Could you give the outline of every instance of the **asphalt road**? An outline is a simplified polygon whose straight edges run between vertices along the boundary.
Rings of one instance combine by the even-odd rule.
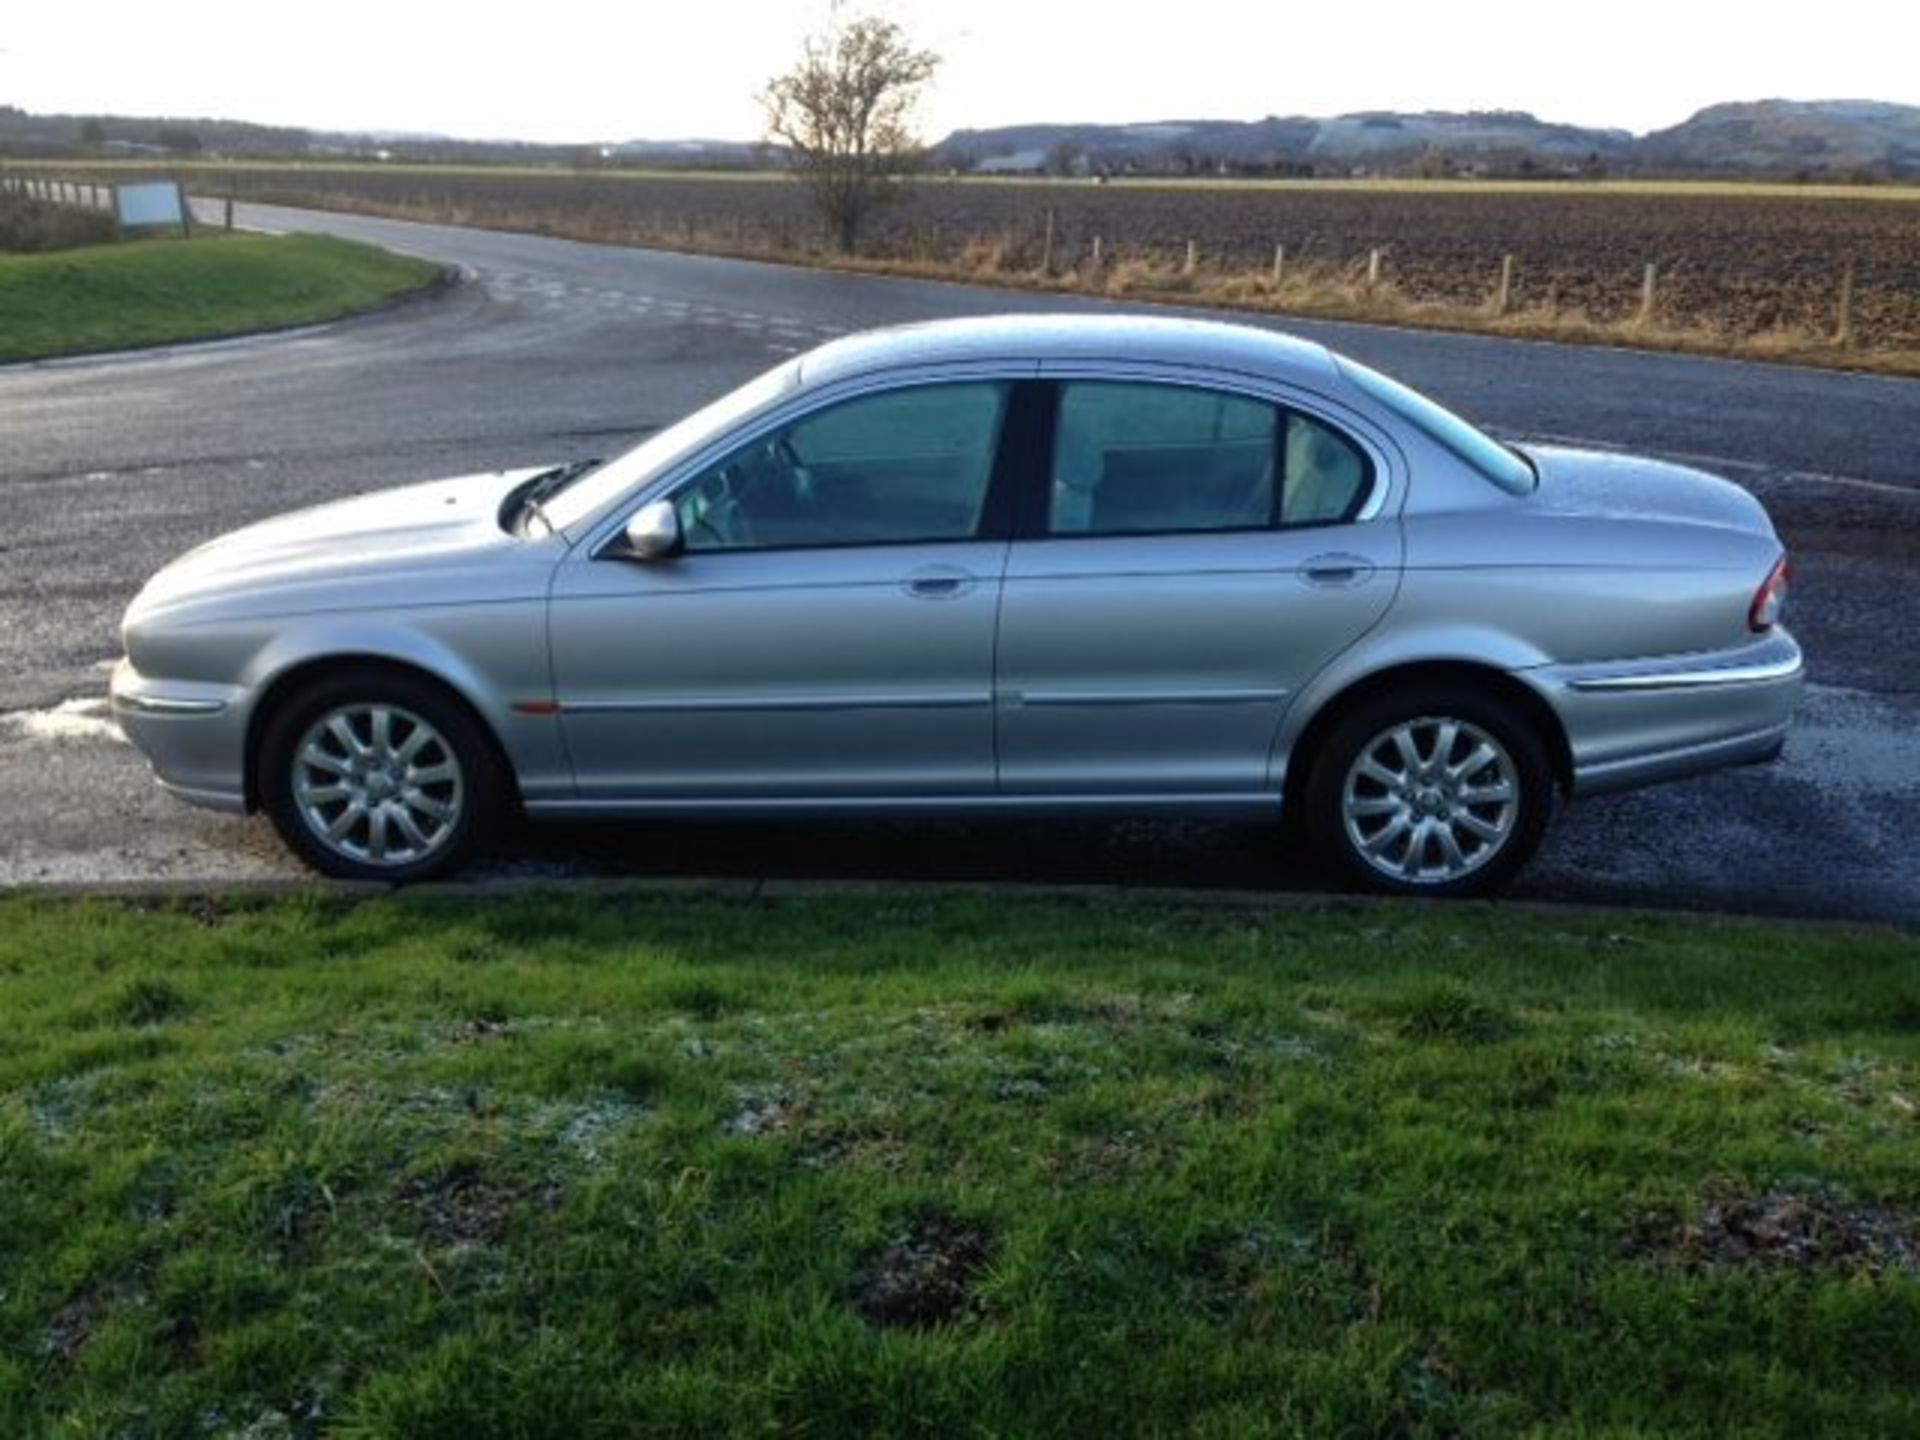
[[[137,356],[0,368],[0,883],[244,877],[295,873],[264,824],[199,814],[161,797],[101,713],[118,614],[145,577],[176,553],[237,524],[317,500],[433,476],[612,452],[785,355],[853,329],[948,315],[1104,306],[1105,302],[840,274],[343,216],[242,206],[242,224],[349,234],[461,267],[465,281],[437,298],[317,331]],[[1504,433],[1636,450],[1697,463],[1749,486],[1766,500],[1800,564],[1791,620],[1810,652],[1809,702],[1783,762],[1572,806],[1518,889],[1528,896],[1920,921],[1920,873],[1911,849],[1920,792],[1920,383],[1788,368],[1347,325],[1285,322],[1425,389]],[[513,840],[495,873],[834,875],[1281,887],[1314,883],[1309,868],[1262,826],[1029,824],[544,827]]]

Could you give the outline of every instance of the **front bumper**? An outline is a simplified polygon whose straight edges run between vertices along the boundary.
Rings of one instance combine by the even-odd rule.
[[[1545,667],[1524,674],[1561,716],[1572,754],[1574,794],[1587,795],[1633,788],[1727,766],[1765,761],[1779,755],[1804,687],[1804,664],[1799,646],[1785,629],[1777,628],[1750,644],[1725,651],[1644,661]]]
[[[122,660],[113,673],[110,696],[114,719],[131,741],[148,757],[160,786],[189,803],[233,814],[246,811],[245,750],[251,695],[245,688],[194,682],[152,680],[139,674],[128,660]]]

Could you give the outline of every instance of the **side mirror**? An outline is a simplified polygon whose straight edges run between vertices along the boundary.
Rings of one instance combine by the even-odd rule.
[[[680,553],[683,547],[683,538],[675,505],[670,500],[658,500],[646,504],[629,519],[624,532],[628,552],[632,558],[644,561],[656,561],[670,558]]]

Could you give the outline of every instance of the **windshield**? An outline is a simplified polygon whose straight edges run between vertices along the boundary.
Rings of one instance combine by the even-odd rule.
[[[1338,362],[1343,371],[1360,389],[1505,490],[1520,495],[1531,493],[1537,481],[1530,462],[1440,405],[1403,384],[1342,356]]]
[[[567,530],[631,489],[705,446],[708,442],[786,395],[798,383],[798,363],[789,360],[645,440],[633,449],[605,463],[541,502],[541,514],[554,530]]]

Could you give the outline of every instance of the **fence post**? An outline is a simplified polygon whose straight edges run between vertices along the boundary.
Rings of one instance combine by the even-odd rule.
[[[1370,289],[1377,287],[1380,277],[1382,252],[1380,248],[1376,247],[1370,250],[1369,255],[1367,275],[1367,284]]]
[[[1653,320],[1657,283],[1657,265],[1649,261],[1645,266],[1639,312],[1635,323],[1642,326],[1650,324]]]
[[[1277,290],[1282,282],[1285,258],[1285,248],[1284,243],[1276,243],[1271,268],[1271,287]]]
[[[1042,257],[1040,270],[1043,276],[1050,276],[1052,272],[1052,264],[1055,230],[1055,211],[1053,207],[1047,207],[1045,214],[1045,224]]]
[[[1187,244],[1182,274],[1192,276],[1197,271],[1197,243],[1190,238]]]
[[[225,197],[224,210],[224,228],[230,232],[234,229],[234,196],[230,193]]]
[[[1834,338],[1834,342],[1842,348],[1851,348],[1854,342],[1853,327],[1853,300],[1855,273],[1853,265],[1849,263],[1844,270],[1840,282]]]
[[[1496,315],[1503,316],[1509,312],[1514,264],[1514,256],[1510,253],[1503,255],[1501,265],[1494,311]]]
[[[1101,237],[1097,235],[1092,238],[1089,266],[1091,273],[1097,276],[1103,268],[1103,242]]]

